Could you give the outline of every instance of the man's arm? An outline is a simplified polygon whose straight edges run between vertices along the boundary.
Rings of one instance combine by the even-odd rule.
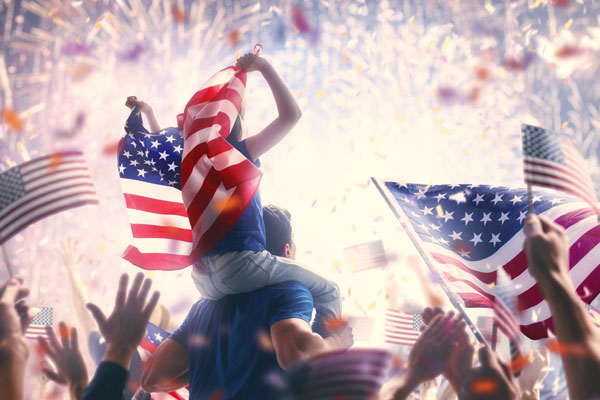
[[[562,349],[561,354],[571,399],[588,399],[600,396],[600,384],[598,380],[600,373],[600,335],[584,305],[577,294],[569,273],[569,242],[564,229],[545,216],[538,216],[529,214],[524,229],[526,237],[524,247],[528,260],[528,269],[539,285],[540,293],[549,304],[556,333]]]
[[[146,116],[150,128],[150,132],[153,133],[157,132],[161,130],[161,128],[153,111],[152,107],[146,102],[138,100],[136,96],[128,96],[127,100],[125,105],[131,109],[136,106],[140,106],[140,111]]]
[[[345,349],[349,348],[353,343],[352,331],[350,327],[346,325],[338,330],[331,336],[325,339],[311,330],[309,323],[302,319],[298,318],[290,318],[280,320],[271,325],[271,337],[275,350],[278,362],[281,368],[285,370],[289,370],[297,363],[314,355],[328,350]]]
[[[176,341],[172,339],[168,338],[161,344],[148,360],[141,376],[141,385],[144,390],[148,392],[167,392],[175,390],[187,385],[189,381],[189,356],[187,348]]]
[[[282,140],[291,130],[296,124],[301,117],[302,113],[293,96],[281,78],[272,66],[263,58],[251,53],[248,53],[239,59],[237,63],[238,68],[247,72],[256,71],[260,71],[270,88],[274,97],[278,112],[278,117],[273,121],[259,133],[250,137],[246,141],[246,145],[250,155],[253,160],[257,159]]]

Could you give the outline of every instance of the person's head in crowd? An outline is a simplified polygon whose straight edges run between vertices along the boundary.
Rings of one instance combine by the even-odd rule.
[[[265,224],[266,238],[266,249],[272,254],[277,256],[284,257],[294,260],[296,256],[296,246],[294,241],[291,223],[291,215],[289,211],[283,208],[273,205],[268,205],[263,207],[263,219]]]

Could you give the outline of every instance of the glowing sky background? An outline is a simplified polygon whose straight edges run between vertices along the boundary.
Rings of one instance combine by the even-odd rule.
[[[304,116],[284,141],[263,157],[262,200],[291,210],[299,260],[341,283],[346,313],[376,318],[386,303],[386,284],[394,286],[387,299],[410,310],[426,303],[410,257],[415,252],[368,178],[372,176],[419,183],[472,183],[522,186],[521,123],[530,123],[567,134],[586,157],[595,181],[600,177],[598,162],[600,155],[600,1],[569,0],[465,1],[233,1],[101,0],[97,1],[5,0],[0,4],[0,96],[2,108],[14,110],[24,125],[19,132],[4,118],[0,127],[0,167],[2,171],[25,160],[60,149],[81,149],[86,155],[101,205],[81,207],[38,222],[9,241],[6,246],[15,270],[25,276],[32,290],[31,303],[54,306],[56,320],[76,321],[55,245],[65,237],[77,238],[86,257],[77,269],[92,301],[104,306],[112,302],[118,274],[137,270],[119,257],[131,238],[113,148],[120,137],[129,111],[124,105],[126,96],[134,95],[151,103],[162,126],[176,126],[175,118],[190,97],[209,76],[261,42],[264,56],[275,67],[296,97]],[[198,296],[187,271],[149,273],[163,294],[161,301],[170,311],[177,325]],[[270,91],[259,73],[250,73],[245,97],[246,119],[251,133],[258,131],[277,115]],[[389,268],[353,274],[342,249],[350,245],[382,239],[391,261]],[[0,266],[0,278],[6,279],[6,269]]]

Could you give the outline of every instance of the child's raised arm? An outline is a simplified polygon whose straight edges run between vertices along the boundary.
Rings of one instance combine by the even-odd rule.
[[[136,96],[128,96],[125,105],[131,109],[132,109],[136,106],[140,106],[140,111],[145,115],[148,121],[149,126],[152,133],[157,132],[161,130],[161,128],[154,113],[152,107],[148,103],[141,100],[138,100]]]
[[[277,118],[273,121],[259,133],[250,137],[246,141],[247,150],[254,161],[282,140],[285,135],[290,132],[300,118],[302,113],[293,96],[285,84],[272,66],[264,59],[252,53],[248,53],[237,60],[236,66],[246,72],[257,71],[261,72],[268,84],[273,94],[279,114]]]

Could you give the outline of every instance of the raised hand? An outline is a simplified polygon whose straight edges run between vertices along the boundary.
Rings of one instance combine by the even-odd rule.
[[[443,370],[443,374],[453,387],[456,392],[459,388],[460,377],[464,376],[471,368],[473,359],[474,349],[466,329],[466,324],[457,325],[451,348],[451,351]],[[422,314],[423,320],[428,325],[434,317],[438,315],[443,315],[443,311],[437,307],[435,308],[426,308]]]
[[[145,113],[151,110],[151,106],[146,102],[141,100],[138,100],[136,96],[128,96],[125,104],[128,108],[132,109],[137,106],[141,107],[140,108],[140,111]]]
[[[461,384],[459,398],[463,400],[515,400],[519,398],[519,388],[508,366],[501,361],[489,348],[484,347],[479,350],[479,359],[482,364],[478,367],[474,368],[461,378]]]
[[[127,294],[128,274],[122,274],[119,283],[114,309],[108,319],[96,304],[88,303],[87,305],[98,325],[100,331],[107,343],[107,350],[104,357],[105,361],[112,361],[122,365],[127,369],[136,348],[144,337],[150,316],[158,301],[160,294],[156,290],[146,304],[146,300],[152,284],[151,279],[144,279],[143,273],[138,273],[135,278]]]
[[[49,379],[59,384],[68,386],[71,394],[71,399],[79,399],[88,383],[88,375],[82,355],[79,349],[77,331],[75,328],[68,329],[64,322],[59,322],[59,330],[61,338],[60,345],[55,334],[51,327],[46,326],[46,332],[49,338],[49,342],[38,336],[38,341],[48,356],[53,362],[56,369],[48,367],[42,368],[42,373]]]
[[[29,353],[29,346],[24,334],[31,321],[30,309],[24,298],[30,293],[28,289],[22,287],[23,279],[19,277],[14,277],[0,285],[0,386],[3,398],[12,399],[23,399],[25,376],[25,368]]]
[[[78,251],[78,241],[70,238],[66,240],[61,240],[59,247],[56,250],[60,256],[64,264],[67,269],[71,270],[83,260],[83,254]]]
[[[246,72],[261,71],[264,66],[267,65],[267,61],[263,58],[253,53],[246,53],[245,55],[239,58],[236,62],[236,67]]]

